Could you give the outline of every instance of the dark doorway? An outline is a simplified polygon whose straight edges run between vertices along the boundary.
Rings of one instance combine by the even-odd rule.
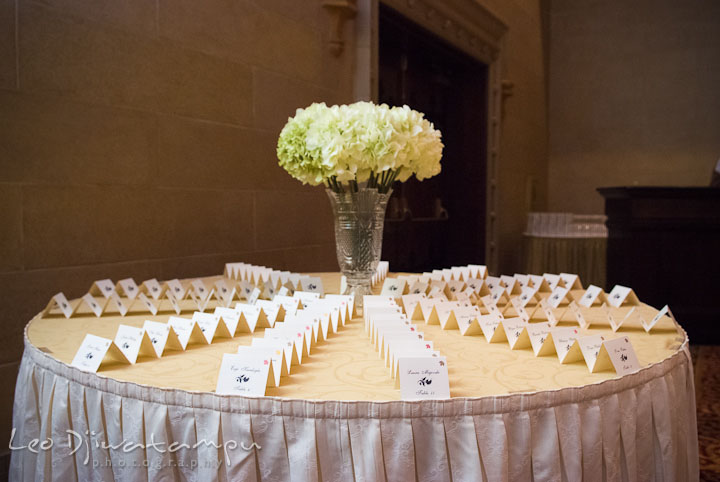
[[[382,258],[389,261],[392,271],[420,272],[455,265],[484,262],[485,253],[486,165],[487,129],[487,66],[446,43],[435,35],[414,24],[391,9],[381,4],[379,12],[379,101],[391,105],[406,105],[421,112],[442,132],[444,147],[441,175],[419,182],[413,178],[404,183],[395,183],[393,195],[389,204],[385,226]]]

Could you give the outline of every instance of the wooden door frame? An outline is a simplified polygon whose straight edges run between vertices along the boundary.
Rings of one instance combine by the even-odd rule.
[[[500,161],[501,120],[503,95],[502,69],[504,37],[508,27],[493,14],[474,0],[358,0],[355,27],[355,51],[354,96],[356,100],[378,100],[378,41],[379,25],[378,8],[380,2],[396,11],[412,22],[430,31],[450,44],[488,66],[486,143],[487,147],[486,182],[485,263],[491,272],[498,273],[498,191],[498,165]]]

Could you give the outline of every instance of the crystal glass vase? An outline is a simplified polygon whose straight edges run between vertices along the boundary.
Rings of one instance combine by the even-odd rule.
[[[355,293],[355,305],[362,309],[362,295],[371,294],[371,279],[376,271],[381,254],[384,220],[387,203],[392,191],[384,194],[373,188],[363,188],[355,192],[338,193],[331,190],[326,190],[331,203],[334,217],[337,258],[340,270],[347,280],[347,288],[343,294]]]

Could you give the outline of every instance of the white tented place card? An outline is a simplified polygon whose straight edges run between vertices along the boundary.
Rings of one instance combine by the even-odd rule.
[[[333,333],[337,333],[342,322],[342,313],[345,309],[344,305],[337,301],[334,301],[330,299],[325,299],[321,300],[318,300],[312,308],[316,310],[322,310],[329,314],[332,329]]]
[[[556,309],[564,302],[568,303],[573,300],[569,296],[570,288],[567,287],[557,286],[553,291],[548,298],[548,303],[552,308]]]
[[[488,295],[481,297],[481,301],[487,310],[489,314],[496,314],[500,315],[501,313],[494,301],[492,295]]]
[[[518,297],[523,307],[530,305],[535,305],[539,301],[538,288],[529,286],[525,286],[521,291],[520,295]]]
[[[143,281],[142,286],[146,293],[150,295],[154,300],[159,300],[162,295],[163,295],[164,291],[162,287],[158,281],[154,278]]]
[[[239,332],[246,333],[252,333],[252,331],[248,325],[246,320],[242,315],[241,311],[235,309],[223,307],[216,307],[214,311],[213,315],[218,316],[225,325],[229,334],[233,337]]]
[[[124,317],[128,313],[129,309],[129,303],[127,306],[125,303],[116,292],[113,291],[110,296],[110,301],[112,301],[120,315]]]
[[[379,326],[391,325],[400,326],[407,329],[414,328],[409,331],[415,331],[415,325],[410,322],[404,314],[397,313],[393,314],[383,313],[375,314],[370,317],[368,323],[368,334],[370,337],[373,344],[377,344],[377,330]]]
[[[292,288],[293,291],[301,289],[300,287],[300,283],[301,275],[296,273],[291,273],[293,274],[288,275],[288,279],[287,283],[289,283]]]
[[[336,301],[341,303],[345,303],[346,310],[346,314],[342,324],[344,324],[355,316],[354,305],[354,295],[343,295],[327,294],[324,299]]]
[[[419,294],[410,294],[402,296],[402,302],[405,313],[410,319],[415,320],[419,320],[423,319],[422,311],[420,307],[420,301],[426,298],[424,292]]]
[[[235,288],[228,285],[225,280],[219,278],[214,284],[216,296],[221,303],[226,307],[230,305],[233,299],[238,298],[239,300],[239,296]]]
[[[550,334],[558,359],[561,364],[573,363],[583,359],[583,355],[578,342],[579,332],[576,328],[568,327],[557,327],[550,330]]]
[[[639,305],[639,299],[631,288],[619,285],[616,285],[608,295],[608,303],[612,306],[617,308],[625,304],[633,306]]]
[[[376,307],[397,306],[397,304],[394,298],[389,296],[369,295],[363,295],[363,310],[364,310],[368,308]],[[363,311],[363,316],[365,314]]]
[[[483,279],[487,277],[487,267],[483,265],[473,265],[471,264],[467,266],[470,271],[470,278],[478,278]]]
[[[319,339],[326,339],[328,328],[328,323],[327,319],[323,320],[321,315],[303,310],[285,320],[287,321],[277,325],[280,329],[291,327],[295,332],[293,336],[297,337],[297,333],[301,331],[304,336],[304,347],[308,356],[310,355],[312,346],[317,343]],[[293,339],[294,343],[297,340]]]
[[[433,350],[433,342],[428,340],[424,340],[424,334],[420,332],[403,332],[397,329],[385,329],[378,337],[378,348],[381,356],[385,361],[385,366],[391,368],[395,362],[395,354],[405,352],[407,348],[419,348],[422,350]]]
[[[142,328],[119,324],[114,341],[114,342],[123,353],[131,364],[135,364],[139,356],[145,356],[154,358],[158,357],[148,333]]]
[[[160,302],[155,302],[149,298],[148,298],[146,294],[142,292],[138,294],[138,299],[143,305],[153,316],[157,314],[159,310]]]
[[[395,298],[400,298],[404,294],[406,287],[406,281],[396,278],[386,278],[383,283],[381,292],[381,296],[389,296]]]
[[[479,323],[479,320],[482,316],[476,306],[474,311],[461,314],[456,316],[459,330],[462,336],[469,336],[478,335],[483,333],[482,329]]]
[[[547,282],[548,285],[551,290],[555,290],[560,284],[561,280],[560,276],[556,274],[545,273],[544,272],[543,277]]]
[[[501,281],[501,279],[497,277],[488,276],[485,280],[485,284],[490,291],[493,292],[497,287],[502,286]]]
[[[530,286],[531,282],[529,276],[525,274],[519,274],[515,273],[513,277],[516,279],[522,289],[523,289]]]
[[[182,351],[183,348],[177,336],[177,333],[166,323],[157,322],[150,320],[146,320],[144,323],[143,328],[147,333],[150,339],[152,345],[158,357],[162,357],[166,350],[175,350]]]
[[[224,273],[225,277],[236,280],[241,278],[241,272],[245,273],[244,272],[245,263],[237,262],[232,263],[226,263],[225,266]]]
[[[184,318],[171,316],[168,320],[168,324],[175,332],[183,350],[186,350],[190,343],[207,344],[207,340],[198,325],[193,320]]]
[[[332,331],[337,332],[337,322],[340,314],[336,312],[334,318],[331,314],[330,311],[321,305],[317,305],[313,304],[312,306],[302,312],[301,315],[310,314],[313,318],[317,318],[320,322],[321,333],[323,340],[327,340],[330,331],[330,327],[333,327]]]
[[[339,294],[344,295],[347,291],[348,287],[347,282],[347,277],[344,275],[342,275],[340,281]]]
[[[401,400],[450,399],[449,379],[446,357],[428,357],[414,358],[407,357],[398,359]]]
[[[272,300],[276,294],[277,293],[277,289],[270,284],[269,283],[264,285],[264,287],[262,291],[261,297],[266,299],[267,300]]]
[[[270,277],[269,282],[265,283],[265,287],[273,290],[275,293],[282,285],[281,273],[277,271],[273,271],[270,273]],[[287,277],[284,278],[287,280]]]
[[[399,306],[377,306],[375,307],[364,308],[363,312],[365,327],[365,331],[368,336],[371,336],[373,332],[373,320],[379,317],[385,318],[406,319],[406,315],[404,314]]]
[[[434,280],[430,282],[430,288],[429,295],[431,296],[436,293],[445,293],[447,286],[447,282],[443,280]]]
[[[176,314],[178,315],[181,313],[182,309],[179,303],[179,299],[174,296],[173,292],[169,289],[165,292],[166,299],[167,298]]]
[[[247,300],[249,305],[254,305],[260,297],[261,293],[260,289],[256,287],[252,291],[250,295]]]
[[[244,332],[246,326],[249,332],[254,332],[259,327],[269,327],[269,323],[267,321],[265,316],[260,307],[253,305],[241,303],[236,303],[235,310],[241,313],[240,321],[237,329]]]
[[[608,321],[613,332],[615,332],[619,329],[622,324],[622,320],[618,322],[612,312],[611,308],[607,303],[603,303],[601,307]]]
[[[418,281],[410,285],[408,289],[408,293],[411,294],[426,294],[429,290],[429,285],[430,284]]]
[[[640,369],[640,364],[631,343],[627,336],[604,341],[592,371],[601,371],[613,368],[617,374],[621,376],[632,373]]]
[[[504,286],[510,290],[514,287],[517,282],[517,281],[514,277],[514,276],[505,275],[501,275],[500,280],[503,286]]]
[[[284,309],[282,305],[268,300],[258,300],[255,304],[255,306],[261,309],[266,319],[269,326],[272,327],[279,319],[281,315],[281,309],[284,316]]]
[[[581,306],[588,308],[596,304],[601,304],[607,301],[605,294],[602,288],[594,285],[590,285],[580,299],[578,303]]]
[[[476,295],[480,296],[484,296],[490,293],[484,282],[484,280],[476,278],[471,278],[466,280],[466,284],[467,288],[471,289]]]
[[[131,363],[112,340],[89,334],[87,334],[83,340],[70,365],[86,372],[97,372],[103,362],[115,361],[126,364]]]
[[[226,324],[220,320],[220,316],[214,314],[199,312],[194,312],[192,318],[192,319],[199,327],[208,344],[212,344],[215,338],[232,338],[232,335],[229,331]]]
[[[565,273],[560,273],[559,275],[565,287],[567,287],[571,290],[579,290],[583,289],[583,287],[579,277],[577,274]]]
[[[233,394],[251,396],[264,396],[266,387],[274,385],[274,377],[272,373],[271,359],[265,357],[257,352],[252,353],[224,354],[218,377],[216,388],[216,394]]]
[[[388,337],[399,336],[409,341],[424,340],[423,335],[418,331],[418,327],[407,320],[378,320],[374,326],[375,332],[373,342],[376,349],[382,354],[384,354],[384,348]]]
[[[173,279],[166,282],[168,290],[176,300],[180,301],[184,299],[187,294],[187,292],[185,288],[182,284],[178,279]]]
[[[300,300],[291,296],[277,294],[273,300],[273,302],[282,306],[285,313],[286,312],[294,312],[302,308],[302,304]]]
[[[302,279],[300,283],[302,291],[311,293],[315,293],[322,296],[324,292],[322,280],[320,277],[307,277]]]
[[[280,386],[281,378],[289,375],[287,362],[285,359],[285,352],[283,348],[285,344],[284,341],[253,337],[251,346],[263,348],[271,350],[271,357],[276,386]]]
[[[253,292],[256,287],[248,281],[244,280],[238,283],[238,294],[239,298],[245,300],[249,300]]]
[[[530,321],[530,315],[524,307],[521,300],[517,297],[510,298],[510,305],[515,311],[516,316],[522,320],[527,323]]]
[[[130,299],[135,299],[140,291],[135,281],[131,278],[127,278],[119,281],[116,286],[116,292]]]
[[[543,276],[535,275],[529,275],[530,281],[532,282],[532,286],[536,289],[538,293],[548,293],[553,292],[547,281]]]
[[[642,319],[641,318],[641,323],[645,331],[649,333],[655,326],[664,316],[668,316],[673,322],[673,323],[677,325],[677,322],[673,314],[668,305],[665,305],[653,318],[649,323]]]
[[[452,280],[447,283],[445,291],[446,295],[451,298],[455,297],[462,292],[465,288],[465,282],[458,280]]]
[[[276,329],[270,329],[265,332],[263,339],[279,344],[282,348],[284,353],[283,358],[285,361],[287,373],[291,373],[292,365],[296,366],[300,364],[300,360],[298,357],[294,339],[292,335],[279,331],[272,331]]]
[[[586,329],[590,326],[590,322],[585,318],[581,308],[574,300],[569,305],[569,309],[575,318],[581,328]]]
[[[302,364],[304,354],[308,353],[308,344],[305,327],[305,322],[301,323],[293,323],[285,322],[273,328],[269,328],[265,330],[264,337],[270,339],[281,339],[291,343],[292,347],[291,352],[286,351],[286,358],[290,359],[292,364]]]
[[[530,325],[524,322],[519,318],[509,318],[503,320],[502,324],[506,339],[512,350],[527,348],[531,347],[531,344],[527,329]]]
[[[439,304],[445,302],[437,299],[429,298],[419,302],[421,310],[423,315],[423,319],[426,324],[439,324],[439,320],[437,308]]]
[[[481,315],[478,319],[478,323],[487,342],[490,343],[502,342],[507,340],[504,329],[501,326],[503,319],[499,313],[493,313],[486,315]]]
[[[105,299],[109,298],[111,294],[115,292],[115,286],[111,279],[107,279],[100,280],[94,281],[90,288],[89,293],[93,295],[102,295]]]
[[[389,271],[389,262],[387,261],[379,261],[377,269],[377,271],[382,279],[384,279],[387,275]]]
[[[208,305],[214,293],[214,289],[206,290],[202,291],[206,295],[202,296],[199,294],[201,291],[193,287],[189,292],[190,297],[195,303],[197,307],[197,311],[203,312]]]
[[[595,335],[591,336],[579,337],[577,340],[584,359],[589,371],[594,373],[594,369],[603,341],[606,339],[601,335]]]
[[[268,376],[269,386],[280,387],[281,374],[276,371],[282,366],[283,351],[268,347],[264,347],[259,345],[253,345],[249,346],[245,345],[240,345],[237,350],[237,354],[250,357],[256,357],[263,360],[263,365],[267,362],[270,366]],[[277,357],[276,352],[280,352],[280,363],[276,362]]]
[[[436,304],[435,308],[436,318],[433,314],[426,324],[440,324],[442,329],[445,330],[457,328],[456,320],[452,311],[460,306],[458,302],[452,301],[448,301],[442,302]]]
[[[466,290],[455,294],[455,300],[463,302],[466,301],[470,302],[472,299],[470,295],[475,296],[472,290]]]
[[[552,339],[550,333],[552,328],[549,323],[534,323],[526,325],[526,330],[535,356],[546,356],[554,353],[555,351]]]
[[[316,300],[320,299],[320,294],[315,292],[301,291],[294,291],[293,297],[300,300],[303,309],[306,309],[310,304]]]
[[[454,309],[452,315],[454,318],[454,323],[463,336],[467,336],[477,334],[481,331],[477,320],[481,315],[479,309],[475,306],[464,306]]]
[[[84,304],[94,313],[96,317],[100,317],[103,313],[107,300],[103,299],[103,301],[101,302],[89,293],[86,293],[81,299]]]
[[[436,286],[437,287],[431,288],[431,289],[428,295],[428,297],[437,301],[448,301],[448,299],[443,290]]]
[[[250,266],[248,274],[248,280],[255,285],[260,285],[263,280],[262,278],[264,270],[264,267],[258,266]]]
[[[543,313],[545,318],[549,322],[551,326],[556,326],[559,320],[555,317],[553,309],[546,299],[542,299],[539,306]]]
[[[412,339],[408,338],[405,340],[391,340],[392,346],[386,351],[385,365],[391,369],[391,375],[395,380],[395,387],[400,388],[400,381],[398,377],[399,359],[405,357],[437,357],[441,354],[432,348],[433,342],[421,339]]]

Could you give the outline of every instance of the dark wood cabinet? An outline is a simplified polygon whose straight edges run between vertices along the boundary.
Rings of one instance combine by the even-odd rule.
[[[632,287],[641,300],[657,308],[668,304],[678,320],[688,332],[693,343],[720,343],[720,189],[695,187],[614,187],[597,189],[605,199],[605,209],[608,217],[607,288],[619,284]]]

